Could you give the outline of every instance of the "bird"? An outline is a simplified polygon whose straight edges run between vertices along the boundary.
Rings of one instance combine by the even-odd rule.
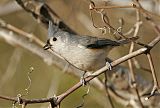
[[[79,36],[81,35],[72,34],[68,32],[60,30],[58,30],[55,32],[52,22],[49,22],[49,26],[48,31],[49,38],[47,41],[45,46],[43,47],[45,50],[50,49],[63,58],[70,64],[79,69],[85,72],[89,71],[90,72],[96,71],[97,70],[105,66],[107,62],[107,56],[109,52],[110,52],[112,48],[123,45],[124,44],[130,43],[133,39],[134,42],[135,38],[123,39],[116,41],[110,39],[94,37],[92,36],[85,35]]]

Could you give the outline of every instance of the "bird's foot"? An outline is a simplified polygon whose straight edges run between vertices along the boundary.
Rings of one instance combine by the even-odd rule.
[[[112,70],[112,67],[110,63],[108,62],[106,62],[106,66],[108,67],[108,70]]]
[[[87,72],[84,72],[80,80],[80,81],[83,87],[84,86],[88,83],[85,81],[85,73]]]

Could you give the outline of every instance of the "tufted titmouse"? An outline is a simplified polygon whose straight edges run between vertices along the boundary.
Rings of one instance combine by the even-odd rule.
[[[51,31],[54,31],[51,22],[49,22],[49,26],[48,33],[50,37],[47,41],[46,45],[44,47],[45,50],[50,49],[62,57],[72,65],[81,70],[86,71],[95,71],[101,68],[106,65],[106,57],[109,52],[113,47],[118,46],[129,43],[132,39],[125,39],[117,41],[109,40],[111,39],[100,38],[89,36],[81,36],[69,33],[61,30],[56,30],[58,31],[54,33]]]

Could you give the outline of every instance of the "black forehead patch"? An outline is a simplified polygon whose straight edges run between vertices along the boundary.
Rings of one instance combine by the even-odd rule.
[[[47,43],[48,44],[50,44],[50,40],[48,38]]]

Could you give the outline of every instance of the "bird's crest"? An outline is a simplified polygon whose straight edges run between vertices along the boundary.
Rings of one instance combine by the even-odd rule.
[[[49,38],[54,36],[54,34],[58,31],[58,27],[54,25],[53,26],[53,22],[49,20],[48,32],[48,36]]]

